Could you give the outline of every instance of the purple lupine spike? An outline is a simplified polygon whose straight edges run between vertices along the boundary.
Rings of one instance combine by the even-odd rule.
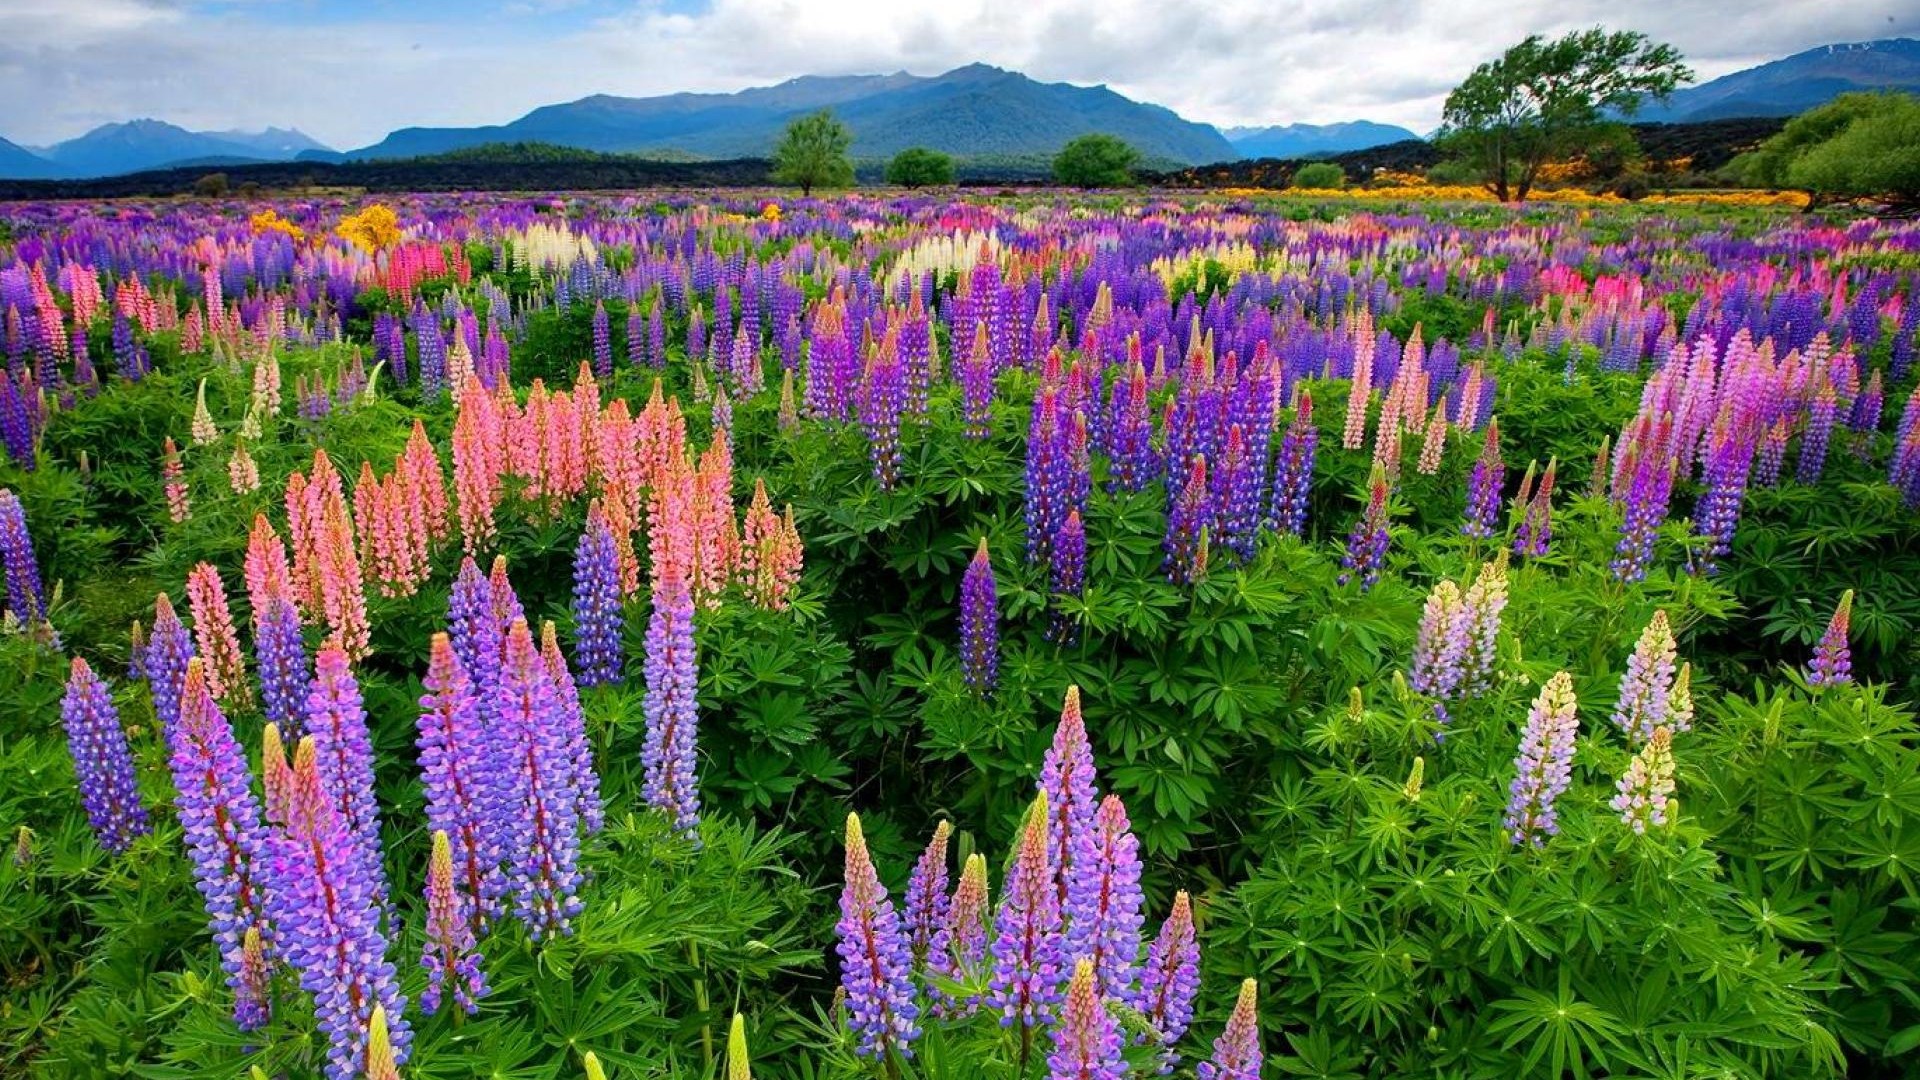
[[[470,1015],[478,1010],[478,999],[489,993],[473,931],[472,900],[458,888],[450,838],[446,830],[434,830],[425,896],[427,903],[426,941],[420,961],[428,976],[420,1001],[424,1014],[435,1015],[449,987],[455,1002]]]
[[[1469,478],[1466,512],[1461,530],[1464,535],[1478,539],[1490,539],[1497,527],[1505,478],[1505,468],[1502,460],[1497,417],[1488,421],[1482,449]]]
[[[636,368],[643,366],[647,363],[646,347],[647,343],[645,322],[643,314],[637,304],[630,307],[626,323],[626,339],[627,358],[630,366]]]
[[[1823,472],[1838,409],[1837,392],[1831,383],[1823,383],[1808,408],[1806,426],[1802,435],[1795,476],[1796,481],[1805,485],[1817,485]]]
[[[924,966],[936,935],[947,924],[950,899],[946,891],[948,882],[947,848],[952,825],[943,819],[938,824],[932,838],[920,857],[910,878],[905,900],[905,915],[910,945],[916,971]]]
[[[1001,1015],[1002,1026],[1020,1025],[1024,1040],[1033,1029],[1051,1022],[1054,1007],[1060,999],[1062,973],[1060,900],[1049,856],[1049,826],[1048,797],[1042,790],[1027,815],[1015,857],[1010,861],[1001,903],[995,917],[992,973],[986,1002]]]
[[[45,618],[45,594],[35,557],[23,506],[14,492],[0,487],[0,566],[4,569],[7,609],[22,625],[33,625]]]
[[[1638,639],[1624,671],[1612,720],[1634,746],[1644,743],[1658,726],[1670,725],[1678,661],[1677,644],[1665,611],[1656,611]]]
[[[906,372],[896,346],[886,345],[875,349],[868,358],[862,383],[858,392],[858,414],[868,441],[874,479],[882,491],[891,490],[898,482],[901,467],[900,432],[902,412],[906,404],[907,386]]]
[[[406,1000],[399,992],[393,964],[387,958],[389,943],[381,928],[383,903],[353,835],[334,798],[327,792],[313,736],[306,736],[297,747],[288,777],[286,823],[272,835],[271,899],[276,949],[297,975],[300,987],[313,995],[315,1019],[328,1041],[326,1075],[331,1080],[359,1080],[366,1070],[373,1010],[381,1008],[389,1022],[388,1036],[398,1064],[406,1060],[412,1034],[403,1017]]]
[[[505,743],[511,770],[503,802],[505,855],[512,908],[536,941],[555,934],[570,935],[572,919],[583,907],[577,896],[579,831],[578,796],[570,781],[576,768],[567,751],[559,705],[552,679],[524,619],[516,619],[507,635],[496,714],[497,734]]]
[[[576,795],[578,814],[583,828],[589,835],[599,832],[604,820],[599,781],[587,735],[584,710],[578,692],[578,685],[559,647],[554,623],[550,620],[542,624],[541,655],[555,688],[559,724],[566,754],[573,768],[567,782]]]
[[[1061,598],[1081,598],[1085,587],[1086,535],[1079,509],[1073,509],[1054,536],[1049,566],[1050,590],[1054,602],[1047,632],[1048,639],[1064,645],[1072,645],[1078,638],[1078,623],[1070,614],[1059,607]]]
[[[1515,777],[1511,785],[1506,827],[1514,846],[1543,847],[1548,837],[1558,834],[1557,799],[1570,783],[1572,761],[1578,729],[1577,704],[1570,675],[1560,671],[1547,681],[1532,706],[1515,761]]]
[[[1094,962],[1083,957],[1077,961],[1066,993],[1059,1022],[1053,1029],[1054,1050],[1048,1059],[1050,1080],[1122,1080],[1130,1074],[1122,1053],[1122,1039],[1117,1024],[1107,1009],[1099,986]]]
[[[963,576],[960,592],[960,616],[961,665],[964,682],[977,697],[990,697],[998,682],[998,603],[996,586],[986,540],[984,536]]]
[[[156,595],[154,618],[148,644],[141,653],[156,716],[160,721],[163,733],[171,743],[173,729],[178,722],[186,673],[194,654],[191,635],[177,616],[167,595],[163,593]]]
[[[477,693],[484,698],[498,681],[503,642],[503,627],[494,611],[492,586],[470,555],[464,559],[450,591],[450,642]]]
[[[1722,426],[1710,439],[1705,466],[1705,485],[1696,502],[1694,513],[1694,532],[1705,541],[1705,550],[1700,553],[1699,569],[1712,574],[1717,568],[1718,560],[1730,551],[1740,515],[1754,454],[1754,445],[1750,437]]]
[[[150,832],[148,817],[139,799],[136,767],[107,684],[94,673],[83,658],[74,657],[62,705],[62,720],[82,802],[91,828],[102,849],[114,855],[122,853],[135,838]]]
[[[987,971],[989,905],[986,861],[984,855],[975,853],[969,856],[947,908],[947,917],[931,943],[928,967],[934,973],[951,980],[970,983]],[[957,996],[935,985],[935,1013],[944,1016],[973,1016],[979,1007],[978,992]]]
[[[1194,1001],[1199,988],[1199,950],[1189,894],[1183,890],[1177,892],[1169,915],[1150,947],[1133,1003],[1159,1039],[1163,1052],[1170,1055],[1191,1024]]]
[[[697,773],[697,659],[693,625],[694,605],[686,580],[676,565],[664,566],[654,588],[653,607],[646,639],[644,710],[647,726],[643,755],[645,796],[649,805],[667,815],[676,830],[697,843],[700,809]]]
[[[242,1030],[253,1030],[267,1021],[267,1003],[253,996],[243,976],[244,938],[248,928],[265,927],[262,907],[268,890],[263,888],[263,829],[245,755],[209,690],[200,659],[193,658],[186,663],[177,719],[167,733],[177,815],[228,987],[236,993],[235,1020]]]
[[[1235,1007],[1223,1032],[1214,1044],[1212,1058],[1199,1064],[1196,1070],[1199,1080],[1260,1080],[1264,1064],[1257,1014],[1257,987],[1254,979],[1245,979],[1240,989]]]
[[[277,594],[268,599],[265,611],[255,611],[254,645],[264,711],[267,721],[278,724],[283,732],[296,740],[303,731],[306,692],[311,677],[297,609],[289,598]]]
[[[574,563],[573,606],[580,683],[585,686],[616,684],[623,680],[623,611],[617,543],[604,513],[597,502],[589,510],[586,527],[577,546]]]
[[[1152,444],[1153,432],[1146,371],[1138,355],[1132,358],[1130,367],[1114,380],[1110,393],[1108,414],[1110,421],[1106,446],[1111,463],[1110,488],[1115,491],[1136,492],[1144,489],[1159,473],[1161,461]]]
[[[1389,488],[1385,470],[1376,464],[1369,483],[1369,499],[1365,509],[1350,531],[1341,564],[1343,569],[1337,580],[1343,586],[1357,579],[1363,592],[1371,589],[1381,575],[1390,547],[1389,518],[1387,507]]]
[[[1190,584],[1204,578],[1212,504],[1209,498],[1207,477],[1208,461],[1204,452],[1193,455],[1182,485],[1170,485],[1166,531],[1163,544],[1166,553],[1165,566],[1170,579],[1176,584]]]
[[[1025,466],[1024,502],[1027,554],[1030,561],[1044,565],[1050,558],[1052,538],[1070,507],[1067,421],[1061,408],[1059,387],[1043,383],[1036,394],[1031,414]]]
[[[845,875],[837,931],[837,950],[841,963],[841,983],[845,996],[848,1024],[859,1039],[858,1054],[882,1062],[894,1054],[911,1059],[913,1042],[918,1036],[918,1010],[911,981],[912,954],[897,913],[873,866],[857,814],[849,814],[846,829]]]
[[[477,927],[499,916],[506,885],[501,867],[502,781],[473,687],[446,633],[434,635],[421,703],[417,743],[429,827],[450,836],[457,877]]]
[[[1807,674],[1807,683],[1812,686],[1830,686],[1853,682],[1849,640],[1851,607],[1854,595],[1853,590],[1847,590],[1839,602],[1826,629],[1817,643]]]
[[[1102,996],[1118,996],[1133,984],[1137,971],[1144,902],[1140,884],[1141,869],[1137,838],[1132,834],[1125,807],[1115,794],[1103,798],[1089,830],[1076,838],[1074,858],[1066,896],[1067,954],[1092,962],[1096,988]]]
[[[593,372],[598,379],[611,379],[613,364],[609,317],[603,301],[596,299],[595,305],[591,320],[591,329],[593,349]]]
[[[1467,655],[1472,646],[1472,615],[1457,584],[1450,580],[1442,580],[1433,590],[1427,599],[1417,631],[1408,682],[1411,689],[1434,699],[1434,713],[1443,724],[1449,720],[1448,704],[1459,697],[1464,679]]]
[[[1557,466],[1557,459],[1550,459],[1531,498],[1521,512],[1514,536],[1513,553],[1518,556],[1542,557],[1549,553],[1552,536],[1552,496],[1554,491]]]
[[[1271,527],[1298,536],[1304,532],[1315,464],[1318,430],[1312,419],[1313,402],[1309,391],[1301,390],[1294,416],[1283,439],[1276,468],[1272,507],[1269,517]]]
[[[1049,806],[1047,853],[1058,901],[1065,904],[1073,881],[1080,871],[1076,864],[1082,838],[1093,832],[1099,799],[1095,764],[1084,721],[1079,687],[1070,684],[1066,692],[1062,712],[1052,741],[1043,759],[1038,786]]]
[[[305,715],[305,731],[312,737],[322,781],[328,794],[340,808],[344,824],[382,906],[389,894],[381,864],[380,822],[376,797],[372,744],[360,688],[349,667],[345,652],[334,642],[323,645],[316,656],[315,675],[309,691]]]

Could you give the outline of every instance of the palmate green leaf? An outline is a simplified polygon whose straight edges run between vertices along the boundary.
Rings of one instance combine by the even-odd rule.
[[[1514,996],[1492,1003],[1489,1032],[1503,1037],[1503,1047],[1510,1050],[1524,1045],[1528,1047],[1521,1060],[1529,1072],[1544,1063],[1547,1071],[1542,1075],[1587,1077],[1607,1068],[1607,1052],[1621,1030],[1617,1020],[1600,1007],[1580,999],[1572,990],[1568,973],[1562,969],[1556,991],[1548,992],[1522,987]]]

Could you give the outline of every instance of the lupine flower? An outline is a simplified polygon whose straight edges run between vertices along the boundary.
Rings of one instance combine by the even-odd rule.
[[[934,938],[948,920],[949,897],[946,890],[948,882],[947,847],[951,829],[951,823],[943,819],[938,824],[932,838],[920,857],[910,878],[905,901],[905,914],[908,934],[916,971],[924,965]]]
[[[154,619],[148,645],[140,651],[157,719],[161,722],[163,732],[171,742],[173,729],[178,721],[187,670],[194,653],[191,637],[177,617],[166,593],[156,595]]]
[[[1854,593],[1848,589],[1843,595],[1816,647],[1813,658],[1808,668],[1807,681],[1810,686],[1825,686],[1851,683],[1852,679],[1849,639],[1851,607]]]
[[[1198,1064],[1197,1071],[1198,1080],[1260,1080],[1264,1064],[1257,1014],[1257,985],[1253,979],[1246,979],[1242,983],[1235,1006],[1224,1031],[1214,1044],[1211,1060]]]
[[[618,557],[614,535],[597,501],[589,511],[586,528],[578,542],[574,564],[573,611],[577,637],[576,650],[582,685],[593,686],[618,683],[622,680],[623,652],[622,644],[623,618]]]
[[[524,620],[518,618],[508,630],[495,717],[511,763],[503,819],[508,882],[513,909],[535,940],[571,933],[570,919],[580,912],[578,854],[580,825],[577,792],[570,782],[576,767],[568,755],[555,687]]]
[[[191,515],[191,504],[179,452],[172,438],[168,435],[164,442],[162,473],[164,495],[171,521],[176,524],[184,523]]]
[[[733,1017],[729,1032],[727,1058],[727,1080],[752,1080],[750,1058],[746,1036],[744,1015],[736,1012]]]
[[[1060,899],[1049,857],[1049,815],[1047,795],[1043,790],[1036,798],[1026,818],[1016,854],[1009,864],[1002,900],[995,917],[992,973],[986,1002],[1001,1014],[1003,1026],[1020,1025],[1024,1031],[1048,1023],[1061,994],[1062,956]]]
[[[187,579],[187,593],[193,620],[198,653],[207,663],[206,673],[210,690],[228,707],[244,709],[251,705],[251,696],[242,653],[227,596],[217,570],[209,563],[203,561],[194,566]]]
[[[6,590],[6,610],[23,624],[34,624],[45,617],[44,592],[27,525],[24,509],[15,493],[7,489],[0,489],[0,565],[4,570]]]
[[[700,807],[697,774],[697,683],[692,598],[685,581],[676,568],[671,568],[656,581],[646,644],[644,709],[647,725],[643,759],[645,773],[644,792],[649,805],[667,815],[677,831],[697,841]]]
[[[1648,740],[1656,728],[1664,725],[1673,726],[1670,717],[1673,701],[1677,660],[1677,645],[1665,611],[1656,611],[1639,638],[1626,666],[1612,719],[1634,746]]]
[[[956,981],[971,981],[986,972],[989,908],[986,859],[983,854],[975,853],[968,857],[946,912],[946,920],[936,933],[930,947],[928,966],[934,973]],[[972,1016],[978,1007],[979,999],[977,993],[958,999],[936,985],[936,1014],[951,1016]]]
[[[1077,859],[1081,851],[1081,839],[1093,831],[1099,798],[1095,765],[1083,717],[1079,687],[1069,685],[1053,740],[1043,759],[1038,789],[1046,797],[1050,812],[1047,824],[1048,861],[1060,904],[1066,904],[1072,882],[1078,874]]]
[[[868,358],[858,405],[859,416],[868,441],[874,479],[882,491],[891,490],[898,481],[901,464],[900,441],[900,420],[907,396],[906,372],[899,355],[897,344],[890,342],[872,351]]]
[[[1086,536],[1079,509],[1073,509],[1054,536],[1049,566],[1050,592],[1055,599],[1047,633],[1050,640],[1071,645],[1077,639],[1077,625],[1073,618],[1059,607],[1059,599],[1067,597],[1078,599],[1082,596],[1085,582]]]
[[[462,894],[456,882],[452,845],[446,830],[434,830],[426,890],[427,908],[426,942],[420,962],[427,975],[427,985],[421,996],[422,1011],[430,1016],[437,1012],[449,985],[456,1003],[471,1015],[478,1010],[477,1000],[488,992],[474,938],[471,896]]]
[[[596,299],[591,321],[591,328],[593,347],[593,369],[596,376],[602,379],[609,379],[612,375],[612,354],[609,317],[603,302]]]
[[[433,635],[429,667],[424,683],[417,742],[429,827],[450,837],[457,878],[476,927],[497,916],[506,887],[501,868],[500,832],[503,825],[504,782],[473,685],[446,634]]]
[[[1423,757],[1416,756],[1410,769],[1408,777],[1402,788],[1402,795],[1407,801],[1416,803],[1421,799],[1424,780],[1425,765]]]
[[[1124,805],[1116,795],[1104,797],[1088,831],[1075,838],[1075,852],[1066,895],[1067,954],[1092,963],[1097,991],[1104,996],[1117,996],[1133,984],[1137,971],[1144,901],[1140,886],[1141,871],[1137,839],[1132,833]]]
[[[312,736],[299,743],[292,764],[287,822],[272,838],[272,900],[277,949],[297,974],[300,986],[313,995],[316,1019],[328,1042],[326,1076],[331,1080],[360,1080],[373,1057],[375,1010],[384,1014],[394,1067],[405,1061],[412,1033],[404,1020],[405,998],[400,995],[381,924],[379,885],[373,879],[340,810],[326,789]]]
[[[1795,478],[1800,484],[1811,485],[1817,484],[1823,472],[1838,407],[1836,391],[1832,383],[1823,383],[1808,406],[1806,426],[1802,436]]]
[[[494,612],[492,586],[472,558],[465,558],[450,590],[449,601],[450,642],[477,694],[485,696],[498,681],[503,645],[504,627]]]
[[[1572,759],[1578,730],[1577,705],[1570,675],[1561,671],[1548,680],[1533,704],[1515,762],[1516,775],[1511,785],[1506,827],[1514,845],[1544,846],[1547,838],[1558,833],[1556,800],[1570,783]]]
[[[751,600],[757,605],[768,610],[786,610],[791,592],[800,578],[804,556],[804,546],[794,524],[791,505],[787,507],[784,518],[773,513],[763,479],[756,479],[754,496],[743,519],[741,550],[740,578]]]
[[[603,809],[600,799],[600,786],[587,736],[584,710],[579,697],[577,684],[559,647],[554,623],[550,619],[542,624],[541,655],[555,688],[561,736],[573,771],[567,780],[575,795],[580,821],[587,834],[597,833],[603,825]]]
[[[1133,1003],[1157,1036],[1164,1051],[1169,1054],[1184,1036],[1192,1020],[1194,1000],[1199,988],[1199,950],[1189,894],[1182,890],[1177,892],[1169,915],[1150,947]]]
[[[1311,489],[1319,431],[1312,421],[1313,402],[1310,392],[1303,389],[1299,395],[1294,417],[1283,440],[1276,469],[1270,522],[1274,528],[1297,536],[1303,534]]]
[[[146,655],[148,645],[141,621],[135,618],[130,628],[128,650],[128,676],[130,680],[143,681],[147,678]]]
[[[1608,803],[1636,833],[1643,834],[1651,827],[1665,826],[1669,821],[1669,805],[1675,786],[1674,776],[1675,764],[1671,748],[1671,730],[1664,726],[1656,727],[1646,744],[1634,756],[1627,770],[1616,783],[1618,794]]]
[[[1694,532],[1705,541],[1705,549],[1700,555],[1699,569],[1709,573],[1716,569],[1718,560],[1730,551],[1740,515],[1754,454],[1752,438],[1744,433],[1726,430],[1724,425],[1709,442],[1704,470],[1705,488],[1697,499],[1694,514]]]
[[[231,490],[236,494],[244,494],[259,490],[260,486],[260,478],[257,464],[247,449],[244,439],[237,439],[228,464],[228,472]]]
[[[1165,539],[1163,543],[1166,553],[1165,565],[1170,579],[1176,584],[1190,584],[1204,577],[1212,503],[1209,497],[1207,474],[1208,463],[1205,454],[1195,454],[1188,469],[1184,484],[1176,488],[1170,485]]]
[[[1357,579],[1363,591],[1369,590],[1377,582],[1384,567],[1390,544],[1387,502],[1389,491],[1386,473],[1376,465],[1369,483],[1369,499],[1365,509],[1350,531],[1338,581],[1342,586]]]
[[[1501,455],[1497,417],[1488,421],[1482,450],[1469,477],[1466,516],[1461,530],[1464,535],[1479,539],[1491,538],[1496,528],[1505,476],[1505,469]]]
[[[1551,458],[1532,496],[1523,509],[1515,529],[1513,551],[1516,556],[1543,557],[1549,552],[1552,535],[1552,497],[1554,489],[1557,460]]]
[[[201,894],[228,987],[236,993],[235,1020],[242,1030],[254,1030],[267,1020],[267,1003],[252,996],[243,976],[244,940],[247,929],[263,925],[264,837],[258,803],[252,790],[246,757],[209,691],[201,662],[196,657],[186,663],[177,720],[167,731],[176,808],[198,889]],[[284,932],[285,920],[273,920]]]
[[[877,1061],[886,1060],[892,1052],[911,1058],[911,1044],[918,1036],[918,1010],[911,981],[912,953],[896,911],[872,863],[857,813],[849,815],[846,828],[845,878],[840,903],[837,950],[841,963],[841,983],[845,996],[849,1026],[859,1038],[859,1054]]]
[[[1446,705],[1458,696],[1465,673],[1465,661],[1471,645],[1472,616],[1457,585],[1450,580],[1442,580],[1429,594],[1417,632],[1408,682],[1413,690],[1435,699],[1435,714],[1444,724],[1449,718]]]
[[[136,767],[107,684],[94,674],[84,659],[75,656],[62,705],[62,717],[82,803],[99,846],[111,854],[121,854],[135,838],[151,831],[146,813],[139,800]]]
[[[1122,1055],[1122,1040],[1116,1023],[1105,1007],[1092,961],[1082,957],[1077,962],[1067,990],[1060,1020],[1053,1032],[1055,1049],[1048,1059],[1050,1080],[1123,1080],[1129,1073]]]
[[[280,594],[268,597],[264,609],[255,607],[254,644],[264,710],[268,720],[280,724],[287,733],[296,738],[303,731],[305,694],[310,675],[297,609],[287,596]]]
[[[998,605],[995,580],[984,536],[963,577],[960,592],[961,667],[965,684],[977,696],[988,697],[997,685],[998,669]]]
[[[1490,690],[1497,650],[1497,641],[1503,613],[1508,601],[1508,557],[1506,551],[1498,551],[1493,560],[1481,566],[1463,599],[1468,626],[1467,647],[1462,663],[1461,687],[1467,697],[1477,697]]]
[[[399,1061],[392,1040],[384,1007],[376,1003],[368,1023],[368,1046],[365,1071],[366,1080],[401,1080]]]
[[[350,841],[349,849],[363,861],[360,869],[371,883],[380,904],[385,905],[388,890],[380,862],[381,852],[379,814],[375,793],[372,743],[360,690],[340,646],[330,643],[319,649],[305,714],[305,730],[313,742],[322,783],[339,811]]]

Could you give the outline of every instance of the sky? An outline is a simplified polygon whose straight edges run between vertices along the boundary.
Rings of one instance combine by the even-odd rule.
[[[538,106],[598,93],[641,96],[679,91],[731,91],[803,75],[909,71],[927,76],[978,60],[1047,80],[1100,85],[1220,126],[1369,119],[1427,131],[1437,123],[1444,94],[1474,66],[1530,33],[1553,34],[1594,25],[1639,31],[1679,47],[1703,80],[1823,44],[1920,35],[1920,5],[1910,0],[1865,0],[1844,4],[1795,0],[914,0],[0,0],[0,135],[26,145],[46,145],[110,122],[150,116],[196,130],[296,127],[339,149],[369,145],[397,127],[504,123]]]

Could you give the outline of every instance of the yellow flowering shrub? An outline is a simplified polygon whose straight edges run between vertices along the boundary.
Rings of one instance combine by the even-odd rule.
[[[376,202],[341,220],[334,229],[337,235],[370,254],[376,254],[395,245],[401,237],[397,215],[392,209]]]
[[[270,208],[253,214],[249,218],[249,227],[254,233],[275,232],[284,233],[297,243],[303,241],[306,237],[305,231],[292,222],[280,216],[277,210]]]

